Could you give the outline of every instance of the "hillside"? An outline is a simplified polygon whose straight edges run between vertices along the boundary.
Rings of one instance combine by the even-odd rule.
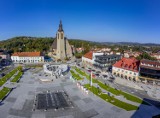
[[[48,52],[55,38],[49,37],[35,37],[19,36],[21,37],[17,37],[11,38],[7,40],[0,41],[0,49],[5,49],[10,51],[10,53],[16,52],[19,51],[41,51]],[[118,47],[120,49],[117,51],[123,52],[124,50],[128,50],[132,49],[134,51],[146,51],[144,50],[156,52],[160,50],[160,44],[151,44],[149,43],[145,44],[129,42],[96,42],[84,40],[78,39],[68,39],[70,44],[77,48],[78,47],[84,47],[85,51],[84,50],[83,54],[87,52],[92,49],[102,47],[109,47],[113,50]]]
[[[12,52],[23,51],[48,51],[53,42],[55,38],[47,37],[32,37],[23,36],[19,37],[15,37],[7,40],[0,41],[0,49],[4,49],[9,50]],[[69,39],[69,42],[70,44],[75,46],[76,47],[82,47],[82,45],[85,49],[85,52],[89,51],[91,47],[97,46],[98,47],[103,45],[97,44],[98,43],[83,40],[73,39]]]

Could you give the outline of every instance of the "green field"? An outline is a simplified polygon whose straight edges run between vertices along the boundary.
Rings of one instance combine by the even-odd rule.
[[[78,73],[77,75],[73,70],[70,70],[71,73],[73,78],[76,80],[81,80],[84,79],[80,77]]]
[[[19,71],[17,75],[10,81],[13,82],[17,82],[21,76],[22,76],[23,72]]]
[[[86,84],[85,87],[96,95],[101,98],[107,102],[108,102],[116,106],[124,109],[128,111],[135,110],[139,109],[138,108],[138,107],[128,103],[126,103],[115,98],[113,97],[115,96],[109,96],[108,94],[104,94],[102,93],[100,88],[97,88],[93,86],[92,87],[88,84]]]
[[[0,90],[0,100],[2,100],[8,93],[8,92],[12,91],[10,90],[12,89],[5,87],[4,86],[2,90]]]
[[[22,67],[18,66],[20,67],[18,67],[14,69],[10,72],[0,79],[0,86],[2,86],[5,82],[6,84],[7,80],[11,78],[18,70],[21,71],[22,71]]]
[[[2,86],[5,82],[6,84],[6,81],[12,77],[17,71],[17,68],[13,70],[0,79],[0,86]]]
[[[106,85],[103,83],[94,78],[92,80],[93,83],[96,83],[102,88],[109,92],[110,92],[115,95],[120,95],[124,96],[127,100],[131,100],[130,101],[144,104],[148,105],[150,105],[141,99],[135,96],[128,93],[124,92],[120,90],[118,90],[107,85]],[[84,73],[85,73],[86,78],[89,80],[90,80],[90,76],[87,74],[81,70],[75,67],[77,69],[75,69],[79,74],[83,73],[84,76]]]

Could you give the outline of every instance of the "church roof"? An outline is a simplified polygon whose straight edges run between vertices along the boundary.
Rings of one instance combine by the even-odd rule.
[[[57,49],[57,40],[56,38],[52,44],[52,49]]]

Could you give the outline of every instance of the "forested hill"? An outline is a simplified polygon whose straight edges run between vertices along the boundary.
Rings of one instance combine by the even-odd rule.
[[[0,41],[0,49],[4,49],[9,50],[12,52],[23,51],[48,51],[53,42],[55,38],[47,37],[30,37],[23,36],[19,37],[15,37],[7,40]],[[96,46],[94,45],[99,46],[103,46],[99,44],[96,44],[98,43],[83,40],[73,39],[69,39],[69,42],[70,44],[75,46],[76,47],[82,47],[82,46],[84,47],[86,51],[90,50],[90,48]]]

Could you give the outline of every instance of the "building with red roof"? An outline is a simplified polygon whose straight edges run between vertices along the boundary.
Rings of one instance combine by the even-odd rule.
[[[123,58],[117,62],[112,66],[112,74],[113,74],[120,77],[127,79],[136,81],[137,79],[138,81],[139,71],[139,67],[140,61],[139,61],[133,57],[131,58]]]
[[[16,52],[12,54],[11,58],[14,63],[31,63],[44,62],[44,57],[41,52]]]

